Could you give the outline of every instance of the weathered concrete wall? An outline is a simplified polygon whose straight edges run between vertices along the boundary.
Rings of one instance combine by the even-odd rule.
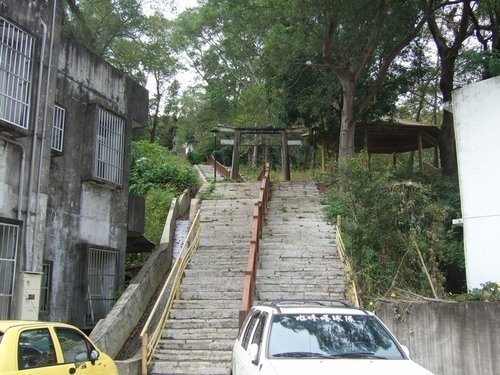
[[[476,288],[481,288],[481,284],[500,281],[500,251],[498,251],[497,231],[500,226],[500,169],[498,164],[500,159],[500,112],[499,108],[500,88],[500,77],[495,77],[490,79],[475,83],[453,91],[452,105],[455,131],[462,215],[464,230],[464,239],[467,285],[469,290]]]
[[[62,13],[62,4],[50,1],[23,0],[1,0],[0,16],[10,23],[33,36],[32,68],[30,77],[29,118],[27,129],[0,120],[0,200],[0,218],[3,222],[13,219],[18,221],[14,223],[20,226],[19,240],[16,273],[18,282],[14,288],[14,302],[11,318],[30,319],[38,316],[38,300],[40,296],[40,285],[30,285],[30,292],[35,298],[28,308],[31,312],[26,316],[26,286],[22,281],[27,276],[41,273],[45,238],[46,214],[47,210],[50,157],[50,129],[57,73],[57,57],[60,45],[60,28]]]
[[[85,316],[87,295],[86,265],[88,248],[95,247],[118,251],[117,281],[119,286],[124,280],[125,254],[127,239],[128,211],[128,176],[132,127],[147,121],[148,107],[148,91],[101,59],[73,41],[63,37],[58,61],[59,67],[57,85],[56,104],[66,109],[64,146],[62,154],[54,154],[51,161],[50,180],[50,190],[47,225],[47,239],[45,249],[45,259],[53,263],[53,274],[50,312],[46,319],[68,321],[80,327],[87,327]],[[120,187],[94,180],[92,170],[95,157],[95,126],[97,105],[125,120],[124,142],[123,181]]]
[[[480,303],[473,302],[465,303],[447,303],[427,302],[425,303],[378,303],[376,313],[395,335],[402,344],[408,346],[412,359],[437,375],[500,375],[500,302]]]
[[[189,210],[190,198],[189,194],[186,190],[180,197],[173,199],[167,217],[161,242],[158,249],[150,257],[136,277],[132,280],[127,288],[105,319],[100,320],[92,332],[91,337],[95,344],[113,358],[118,354],[141,318],[152,296],[159,286],[171,267],[175,224],[176,220]],[[121,364],[122,368],[136,366],[135,361],[130,360]]]

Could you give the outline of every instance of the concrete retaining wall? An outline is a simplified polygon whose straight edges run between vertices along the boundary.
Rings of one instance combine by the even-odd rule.
[[[491,375],[500,374],[500,302],[480,303],[476,302],[462,303],[448,303],[427,302],[423,303],[377,303],[377,314],[395,335],[402,344],[408,346],[412,359],[437,375]]]
[[[173,199],[166,221],[160,244],[157,250],[153,252],[146,263],[138,274],[131,282],[105,319],[100,320],[93,330],[90,336],[97,346],[113,358],[118,354],[142,316],[152,296],[160,285],[165,275],[170,269],[172,262],[173,240],[176,220],[188,211],[190,203],[190,194],[186,190],[180,197]],[[120,373],[128,373],[128,371],[120,371]]]

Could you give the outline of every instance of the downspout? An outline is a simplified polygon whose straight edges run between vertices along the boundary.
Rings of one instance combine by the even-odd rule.
[[[57,5],[57,0],[54,0],[53,8],[51,32],[50,38],[49,57],[47,74],[45,98],[44,103],[44,114],[43,123],[41,131],[41,136],[40,155],[38,169],[38,179],[36,192],[35,211],[36,212],[35,217],[34,238],[38,238],[38,208],[41,186],[41,178],[43,166],[43,152],[45,143],[48,112],[48,100],[50,88],[50,82],[52,65],[53,51],[56,13]],[[34,252],[32,252],[31,266],[33,269],[34,259]],[[42,23],[44,26],[45,36],[47,31],[46,25]],[[43,57],[41,63],[43,64]]]
[[[22,221],[22,203],[24,184],[24,176],[25,166],[26,152],[24,146],[20,143],[1,136],[0,135],[0,139],[13,145],[18,146],[21,150],[21,168],[19,177],[18,194],[18,198],[16,218],[18,221]]]
[[[47,33],[47,27],[45,23],[41,22],[43,29],[43,34],[40,58],[40,62],[38,76],[38,84],[36,97],[35,114],[35,119],[32,140],[31,158],[30,165],[30,170],[28,182],[26,217],[26,222],[24,234],[25,254],[25,271],[29,272],[33,272],[33,255],[30,257],[30,249],[31,205],[34,174],[34,169],[36,162],[37,136],[39,124],[39,119],[40,101],[43,70],[43,61],[45,52]],[[37,215],[38,208],[36,206],[34,215]]]

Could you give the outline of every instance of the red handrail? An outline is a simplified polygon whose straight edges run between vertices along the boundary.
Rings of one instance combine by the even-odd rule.
[[[228,179],[230,178],[230,170],[224,165],[216,160],[212,154],[207,160],[207,164],[210,165],[215,166],[217,172],[225,178]],[[240,182],[244,182],[247,180],[240,174],[239,173],[238,180]]]
[[[269,163],[266,163],[261,174],[261,183],[258,201],[255,203],[254,208],[252,224],[252,234],[250,244],[249,255],[245,274],[241,306],[239,312],[239,326],[241,326],[245,317],[252,306],[255,289],[256,271],[258,262],[259,250],[259,241],[262,236],[262,232],[266,211],[267,213],[267,204],[269,197],[271,184]]]

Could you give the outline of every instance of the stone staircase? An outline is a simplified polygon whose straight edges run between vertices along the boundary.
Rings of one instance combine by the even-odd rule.
[[[334,226],[327,223],[322,210],[319,192],[313,182],[277,182],[272,185],[271,196],[262,237],[260,242],[259,263],[256,280],[256,300],[267,301],[279,299],[307,299],[326,300],[339,299],[344,300],[344,281],[343,266],[336,249]]]
[[[203,200],[201,207],[201,242],[186,270],[181,287],[180,298],[175,302],[156,352],[151,370],[151,374],[229,374],[231,350],[238,331],[238,313],[241,303],[243,284],[251,234],[251,223],[254,205],[257,199],[260,183],[217,183],[213,194],[214,200]],[[273,184],[263,236],[260,243],[260,256],[257,274],[256,300],[266,301],[277,299],[343,299],[344,287],[342,265],[336,250],[334,227],[326,223],[322,210],[319,193],[314,183],[290,182],[278,182]]]
[[[201,236],[200,245],[187,267],[181,287],[180,298],[174,302],[173,309],[155,353],[151,374],[229,374],[231,350],[238,331],[238,312],[241,302],[243,283],[251,234],[251,222],[254,204],[258,196],[259,183],[217,183],[213,196],[218,199],[203,201],[201,207]]]

